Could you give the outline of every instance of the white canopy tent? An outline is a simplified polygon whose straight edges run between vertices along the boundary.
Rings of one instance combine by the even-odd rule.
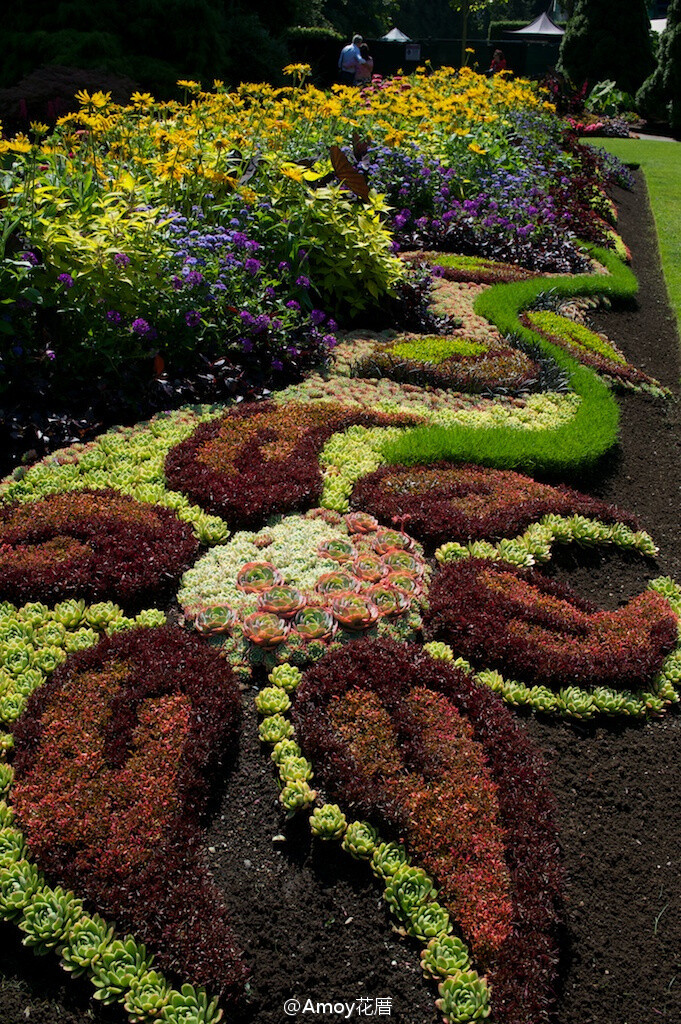
[[[401,43],[405,43],[410,41],[410,37],[401,32],[398,28],[394,27],[388,33],[379,38],[383,41]]]
[[[509,34],[517,35],[521,34],[528,35],[548,37],[556,37],[564,35],[564,30],[554,23],[548,13],[543,12],[528,25],[518,30],[510,30]]]

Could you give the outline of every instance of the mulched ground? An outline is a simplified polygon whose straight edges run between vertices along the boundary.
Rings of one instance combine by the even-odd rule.
[[[681,1020],[681,885],[677,828],[681,815],[681,716],[675,713],[646,725],[579,726],[526,717],[525,726],[545,752],[554,789],[567,879],[565,940],[560,993],[554,1024],[639,1024]],[[315,850],[300,823],[285,825],[279,812],[272,769],[257,740],[251,692],[244,693],[245,725],[239,756],[208,830],[207,852],[214,874],[226,892],[232,922],[252,966],[251,995],[241,1019],[254,1024],[281,1024],[286,998],[352,1002],[363,995],[392,999],[392,1020],[405,1024],[435,1024],[434,991],[419,975],[417,949],[392,934],[380,895],[366,871],[328,846]],[[614,607],[643,589],[647,580],[664,573],[681,580],[677,519],[681,481],[679,405],[624,395],[620,449],[599,478],[581,482],[583,488],[635,512],[661,548],[655,563],[618,556],[564,556],[552,571],[603,606]],[[633,362],[678,393],[679,367],[678,339],[664,290],[645,187],[640,179],[635,194],[617,193],[622,234],[634,251],[634,267],[640,282],[640,301],[635,309],[597,314],[595,321]],[[88,987],[59,972],[52,957],[37,960],[23,951],[13,928],[1,928],[0,939],[0,1020],[9,1024],[83,1024],[87,1021],[121,1021],[120,1011],[94,1006],[88,1001]]]

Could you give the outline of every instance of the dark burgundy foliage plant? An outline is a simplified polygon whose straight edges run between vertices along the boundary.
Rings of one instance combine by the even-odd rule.
[[[558,688],[573,686],[608,686],[620,690],[648,686],[677,641],[677,619],[666,599],[649,589],[614,611],[603,611],[580,599],[570,587],[549,580],[537,570],[521,569],[504,562],[469,557],[443,567],[429,591],[429,607],[424,616],[424,632],[427,638],[445,640],[459,654],[479,665],[496,668],[526,682]]]
[[[329,403],[317,404],[263,402],[246,404],[232,409],[223,417],[200,425],[190,437],[169,451],[164,468],[169,486],[188,495],[190,499],[208,511],[221,516],[234,528],[257,529],[273,514],[305,510],[319,503],[323,482],[318,456],[328,438],[352,425],[373,426],[413,425],[420,422],[419,417],[368,412]]]
[[[49,495],[32,503],[16,503],[0,506],[0,597],[21,605],[31,600],[51,603],[72,596],[90,601],[113,600],[138,606],[161,601],[198,552],[198,542],[190,525],[179,520],[173,510],[137,501],[112,489],[76,491]]]
[[[387,834],[399,834],[404,825],[394,804],[384,802],[379,781],[360,773],[348,749],[330,725],[329,710],[338,699],[354,688],[374,691],[404,731],[408,729],[409,719],[399,715],[401,703],[413,687],[425,687],[445,696],[471,724],[475,740],[483,746],[487,763],[496,786],[501,821],[505,832],[506,862],[511,876],[514,917],[513,930],[487,972],[493,994],[494,1020],[500,1024],[545,1024],[554,998],[558,959],[557,936],[562,878],[557,837],[553,820],[554,806],[542,757],[498,697],[452,665],[434,659],[414,645],[365,638],[327,656],[307,671],[297,692],[292,714],[299,738],[329,798],[338,800],[346,813],[372,820]],[[404,746],[416,756],[420,748],[419,737],[403,734]],[[427,777],[429,766],[424,764],[419,767]]]
[[[230,1000],[239,997],[247,974],[240,950],[226,920],[226,907],[206,865],[203,847],[202,819],[212,788],[223,775],[238,738],[240,691],[225,660],[198,638],[171,626],[125,631],[103,639],[94,648],[72,655],[28,701],[25,712],[14,726],[16,756],[13,803],[33,857],[50,878],[76,891],[122,931],[131,931],[153,951],[161,968],[182,979],[210,986]]]
[[[532,523],[551,513],[567,516],[578,514],[610,523],[621,522],[634,529],[639,528],[636,519],[622,510],[564,486],[549,486],[519,473],[466,464],[458,465],[444,462],[425,467],[397,465],[385,466],[362,478],[356,484],[351,495],[351,508],[369,512],[385,523],[404,522],[406,529],[420,540],[437,546],[448,541],[489,540],[515,536]]]

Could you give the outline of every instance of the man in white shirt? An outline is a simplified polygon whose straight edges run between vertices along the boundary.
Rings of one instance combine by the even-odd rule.
[[[346,45],[341,51],[338,63],[338,67],[340,74],[340,79],[343,84],[349,85],[353,85],[357,68],[361,62],[361,56],[359,48],[363,41],[362,36],[357,34],[353,36],[351,44]]]

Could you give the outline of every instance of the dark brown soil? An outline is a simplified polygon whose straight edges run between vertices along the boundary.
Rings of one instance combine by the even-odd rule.
[[[672,712],[662,720],[644,725],[577,726],[526,716],[524,725],[546,753],[558,806],[558,818],[566,872],[566,936],[555,1024],[639,1024],[681,1020],[681,882],[677,830],[681,817],[681,716]],[[217,880],[224,887],[234,928],[242,942],[252,971],[250,999],[239,1019],[254,1024],[282,1024],[286,998],[352,1002],[363,996],[391,998],[392,1020],[408,1024],[435,1024],[434,991],[420,976],[417,947],[392,934],[379,891],[367,872],[327,845],[315,848],[301,824],[283,822],[271,765],[257,738],[251,691],[244,693],[245,718],[239,757],[208,830],[207,855]],[[552,571],[600,604],[613,607],[642,590],[647,580],[664,573],[681,580],[677,522],[681,482],[679,406],[634,396],[622,397],[622,441],[616,457],[599,478],[581,482],[583,487],[634,512],[661,548],[656,562],[618,556],[563,556]],[[640,366],[678,394],[679,368],[678,338],[664,289],[645,186],[640,180],[634,194],[618,193],[622,234],[633,250],[641,297],[635,309],[597,314],[597,324]],[[56,969],[54,958],[36,959],[23,952],[13,929],[0,929],[0,1021],[10,1024],[69,1024],[122,1019],[120,1013],[89,1005],[86,984],[75,983]],[[309,1012],[298,1020],[318,1019]]]

